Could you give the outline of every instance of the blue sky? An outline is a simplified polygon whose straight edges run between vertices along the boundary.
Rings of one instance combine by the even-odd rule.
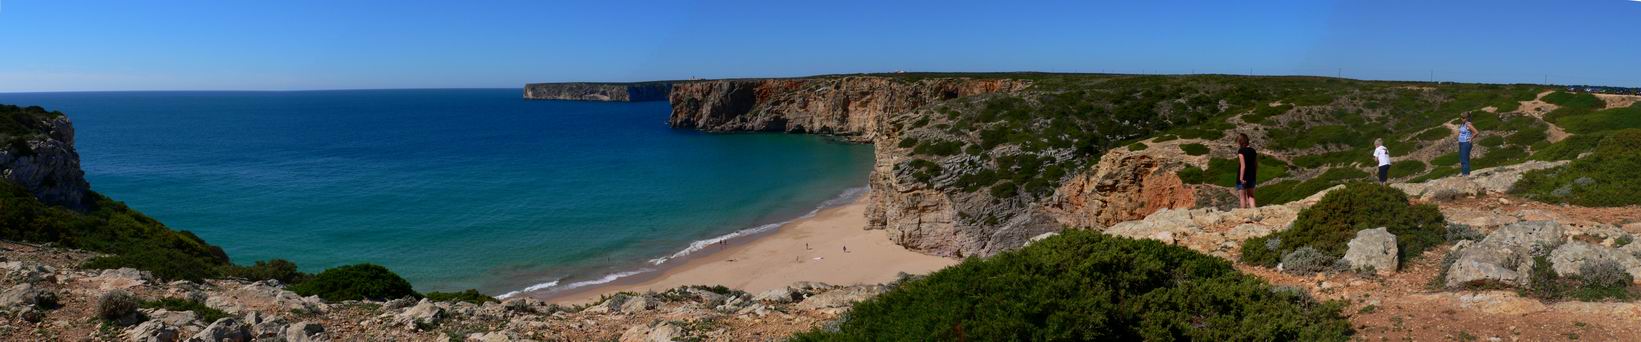
[[[181,1],[0,0],[0,91],[117,90],[250,90],[479,87],[516,87],[528,82],[573,81],[632,81],[660,79],[789,76],[836,73],[907,71],[1042,71],[1148,73],[1232,73],[1333,75],[1369,79],[1442,80],[1476,82],[1544,82],[1641,86],[1641,2],[1625,0],[1506,1],[1092,1],[802,1]]]

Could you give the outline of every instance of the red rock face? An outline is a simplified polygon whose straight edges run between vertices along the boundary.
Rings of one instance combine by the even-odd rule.
[[[1054,196],[1044,202],[1044,207],[1059,223],[1076,227],[1105,227],[1124,221],[1137,220],[1165,208],[1192,208],[1198,203],[1195,188],[1183,183],[1175,173],[1185,165],[1180,161],[1158,156],[1132,153],[1115,149],[1104,156],[1094,169],[1074,176],[1061,185]]]

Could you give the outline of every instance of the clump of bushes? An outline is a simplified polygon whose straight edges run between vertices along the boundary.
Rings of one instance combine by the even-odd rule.
[[[1411,205],[1403,191],[1374,183],[1349,183],[1345,188],[1328,193],[1316,204],[1301,211],[1290,229],[1244,242],[1240,260],[1245,263],[1270,267],[1276,265],[1282,256],[1304,247],[1312,248],[1332,259],[1342,258],[1349,240],[1355,237],[1357,231],[1385,226],[1396,237],[1400,260],[1408,260],[1419,255],[1425,250],[1444,241],[1447,230],[1443,216],[1435,206],[1429,204]]]
[[[224,269],[222,273],[227,276],[241,278],[252,281],[269,280],[275,280],[284,284],[295,284],[306,280],[313,275],[301,272],[295,263],[284,259],[274,259],[265,261],[258,261],[250,266],[230,266]]]
[[[1354,332],[1340,313],[1340,303],[1317,303],[1300,292],[1278,290],[1255,277],[1240,273],[1224,260],[1160,242],[1108,236],[1088,231],[1070,230],[1021,249],[982,259],[974,258],[919,279],[907,281],[894,290],[856,305],[834,331],[814,331],[795,336],[798,341],[845,340],[1168,340],[1276,340],[1345,341]]]
[[[427,292],[424,297],[432,301],[453,302],[466,302],[476,304],[482,304],[486,302],[500,302],[496,298],[480,293],[475,289],[468,289],[468,290],[457,292]]]
[[[1564,277],[1555,272],[1546,255],[1535,256],[1529,276],[1528,286],[1520,290],[1523,295],[1546,300],[1556,300],[1568,298],[1580,301],[1599,301],[1608,299],[1627,300],[1638,298],[1637,293],[1631,287],[1633,279],[1623,266],[1611,260],[1604,260],[1588,263],[1580,267],[1578,275]]]
[[[1527,172],[1513,187],[1511,192],[1540,201],[1554,203],[1568,203],[1582,206],[1611,207],[1641,204],[1641,196],[1634,195],[1641,192],[1641,178],[1633,177],[1635,170],[1641,169],[1641,129],[1624,129],[1601,140],[1590,156],[1575,160],[1562,167]]]
[[[360,300],[384,300],[402,298],[408,296],[419,296],[413,289],[409,282],[382,266],[371,264],[357,264],[328,269],[303,282],[288,287],[289,290],[304,296],[316,295],[327,301]]]

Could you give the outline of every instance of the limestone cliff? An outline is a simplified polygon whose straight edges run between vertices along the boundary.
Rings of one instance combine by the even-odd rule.
[[[79,209],[84,207],[83,201],[90,188],[79,165],[79,157],[74,147],[74,130],[69,120],[60,113],[47,112],[37,106],[24,108],[0,105],[0,119],[4,119],[8,125],[0,135],[5,144],[0,150],[0,176],[24,188],[44,202]]]
[[[758,79],[701,81],[675,84],[670,97],[673,109],[669,123],[673,127],[690,128],[713,132],[757,131],[828,134],[859,142],[870,142],[884,130],[883,123],[890,115],[908,113],[927,104],[973,95],[1017,91],[1027,88],[1030,82],[1007,79],[934,78],[911,81],[875,76],[852,76],[790,79]]]
[[[668,94],[671,90],[672,82],[659,81],[657,82],[622,83],[538,83],[526,85],[524,91],[524,99],[549,100],[571,100],[594,101],[627,102],[662,101],[667,100]]]

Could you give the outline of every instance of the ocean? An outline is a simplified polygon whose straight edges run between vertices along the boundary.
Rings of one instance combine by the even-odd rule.
[[[519,89],[460,89],[261,92],[120,92],[0,93],[0,103],[41,106],[66,113],[74,123],[82,167],[94,189],[178,229],[191,231],[226,250],[236,264],[275,258],[294,260],[308,273],[357,262],[383,264],[411,281],[418,291],[478,290],[495,296],[531,287],[548,291],[590,285],[666,266],[668,262],[722,238],[763,231],[863,192],[872,159],[871,147],[815,136],[783,134],[709,134],[667,127],[668,104],[664,102],[620,103],[523,100]]]

